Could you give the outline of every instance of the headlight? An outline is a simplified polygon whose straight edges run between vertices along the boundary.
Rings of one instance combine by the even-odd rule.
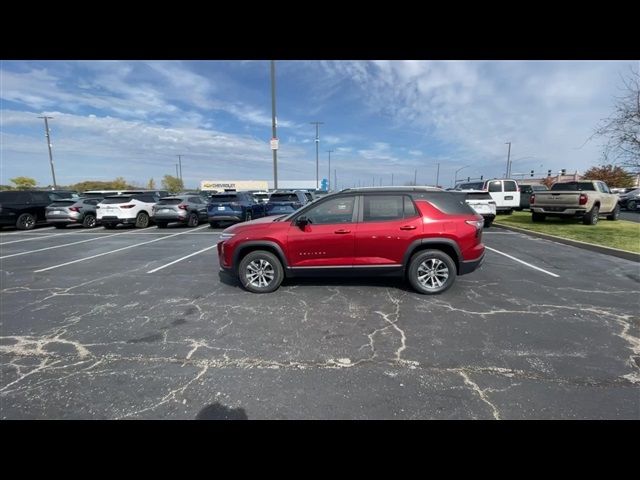
[[[236,235],[232,233],[221,233],[220,237],[219,238],[220,241],[223,241],[231,239],[231,238]]]

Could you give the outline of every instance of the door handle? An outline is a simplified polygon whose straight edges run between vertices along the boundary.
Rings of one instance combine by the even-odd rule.
[[[400,226],[400,230],[415,230],[416,228],[416,226],[410,225],[406,225],[401,227]]]
[[[349,230],[343,229],[339,229],[341,230],[337,230],[333,233],[338,234],[347,234],[352,232]]]

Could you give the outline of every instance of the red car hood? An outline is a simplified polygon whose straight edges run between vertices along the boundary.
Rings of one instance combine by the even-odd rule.
[[[236,234],[248,229],[262,228],[268,228],[274,223],[274,219],[279,217],[275,215],[273,216],[263,217],[261,218],[245,222],[235,224],[227,228],[222,232],[227,233],[232,233]]]

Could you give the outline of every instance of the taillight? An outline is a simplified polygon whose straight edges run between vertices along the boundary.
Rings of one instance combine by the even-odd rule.
[[[534,204],[535,200],[535,194],[532,194],[530,197],[530,204]]]
[[[79,212],[80,210],[80,208],[78,207],[69,207],[69,210],[75,212]]]
[[[586,204],[588,200],[588,196],[585,194],[580,194],[579,201],[579,205],[584,205]]]
[[[484,224],[484,220],[485,219],[481,218],[477,220],[466,220],[465,222],[470,225],[475,227],[477,230],[481,230],[483,228]]]
[[[133,204],[129,205],[123,205],[119,207],[122,208],[127,209],[132,208],[136,206]]]
[[[183,205],[181,204],[177,206],[179,207],[178,208],[183,210],[187,210],[188,206],[187,208],[187,205]]]

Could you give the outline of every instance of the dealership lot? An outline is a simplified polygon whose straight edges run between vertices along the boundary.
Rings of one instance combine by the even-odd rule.
[[[2,419],[63,418],[134,418],[173,419],[214,418],[222,405],[251,419],[338,418],[456,419],[593,418],[640,420],[640,264],[494,228],[485,231],[486,261],[478,272],[459,278],[455,286],[440,296],[421,296],[401,281],[386,279],[287,280],[274,294],[252,295],[220,275],[215,244],[221,229],[172,227],[166,229],[58,230],[48,227],[27,231],[0,232],[0,353],[1,357],[0,412]]]

